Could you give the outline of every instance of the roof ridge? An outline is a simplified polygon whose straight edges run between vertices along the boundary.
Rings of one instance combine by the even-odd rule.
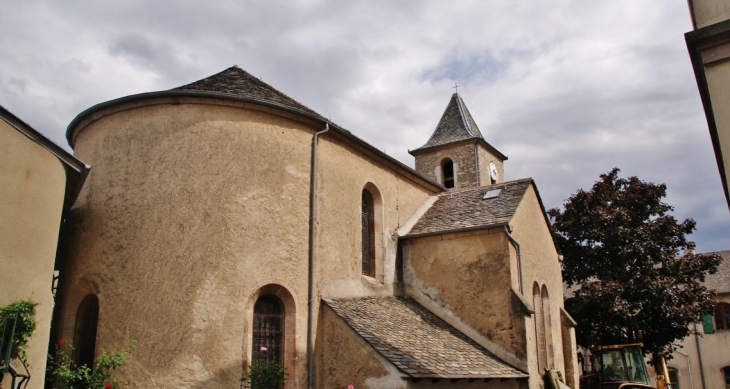
[[[483,190],[492,187],[497,187],[504,186],[508,184],[512,184],[521,183],[527,181],[534,181],[533,177],[524,177],[526,178],[515,179],[494,184],[471,187],[462,188],[449,190],[441,193],[438,195],[440,196],[457,193],[461,193],[465,192]]]
[[[466,129],[472,136],[477,137],[483,138],[480,133],[476,134],[474,132],[471,128],[471,126],[466,116],[470,114],[466,108],[465,104],[461,96],[456,93],[457,101],[457,106],[460,112],[461,118]]]

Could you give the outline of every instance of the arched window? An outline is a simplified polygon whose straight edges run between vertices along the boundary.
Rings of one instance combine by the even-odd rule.
[[[454,166],[452,161],[447,158],[442,163],[443,185],[447,188],[454,188],[455,186]]]
[[[545,337],[545,330],[543,314],[543,301],[540,288],[536,281],[533,286],[533,301],[535,313],[534,318],[535,331],[536,335],[535,342],[536,342],[538,367],[539,373],[542,374],[547,366],[547,361]]]
[[[272,295],[264,295],[257,300],[254,306],[252,349],[252,358],[255,360],[272,360],[282,364],[282,343],[284,315],[281,303],[278,298]]]
[[[726,388],[726,389],[730,389],[730,366],[726,366],[728,367],[724,367],[722,370],[724,376],[724,380]]]
[[[362,226],[361,230],[362,236],[362,274],[372,277],[375,277],[375,264],[376,260],[375,255],[375,214],[373,197],[369,190],[363,189],[362,193],[361,220]]]
[[[715,310],[715,330],[726,330],[730,329],[729,324],[730,326],[730,304],[722,303],[717,303]]]
[[[74,338],[73,343],[74,347],[72,357],[77,366],[85,365],[93,369],[95,353],[99,307],[98,298],[94,295],[87,295],[80,304],[77,312],[74,330]]]
[[[546,285],[543,285],[541,290],[543,318],[546,354],[547,366],[548,370],[554,368],[554,355],[552,333],[551,308],[548,291]]]

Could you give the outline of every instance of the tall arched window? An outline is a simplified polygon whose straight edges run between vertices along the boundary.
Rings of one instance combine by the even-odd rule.
[[[544,324],[545,343],[547,367],[549,369],[554,368],[554,354],[552,333],[551,309],[548,291],[546,285],[543,285],[541,291],[543,316]]]
[[[367,189],[363,189],[362,194],[361,220],[362,226],[361,230],[362,236],[362,274],[372,277],[375,277],[375,264],[376,260],[375,255],[375,214],[373,196]]]
[[[442,163],[443,185],[447,188],[455,188],[454,166],[452,160],[446,158]]]
[[[540,288],[536,281],[533,286],[533,301],[535,314],[534,317],[534,321],[536,337],[535,339],[539,374],[542,374],[547,366],[547,360],[545,336],[543,301]]]
[[[93,368],[95,353],[99,307],[98,298],[94,295],[87,295],[80,304],[77,312],[74,330],[74,338],[73,342],[74,346],[72,357],[73,361],[79,366],[84,365]]]
[[[282,364],[282,343],[284,314],[282,305],[278,298],[272,295],[264,295],[257,299],[254,308],[252,350],[252,356],[254,360],[272,360]]]

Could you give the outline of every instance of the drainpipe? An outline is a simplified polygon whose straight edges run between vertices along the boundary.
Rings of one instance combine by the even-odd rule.
[[[327,122],[325,129],[314,134],[312,141],[309,206],[310,204],[309,227],[308,280],[308,310],[307,333],[307,356],[308,372],[307,377],[309,389],[313,389],[314,385],[313,366],[313,345],[314,337],[313,332],[314,310],[314,265],[315,243],[316,205],[316,188],[317,144],[318,136],[330,130]]]
[[[516,248],[517,256],[518,271],[519,283],[520,292],[524,297],[523,277],[522,270],[521,251],[520,246],[516,240],[510,235],[509,229],[509,225],[505,223],[504,227],[504,231],[506,235],[509,240],[514,246]]]
[[[693,325],[697,351],[698,360],[700,372],[701,381],[702,385],[702,389],[706,388],[704,372],[700,348],[699,336],[697,332],[697,327],[696,323]]]

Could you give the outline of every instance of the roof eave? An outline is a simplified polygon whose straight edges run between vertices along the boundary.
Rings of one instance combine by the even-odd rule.
[[[84,163],[62,148],[6,109],[0,105],[0,119],[4,120],[6,123],[38,144],[56,157],[62,164],[66,173],[66,187],[63,207],[64,211],[69,210],[74,203],[82,187],[91,168],[91,166]]]
[[[528,379],[529,375],[525,374],[519,375],[449,375],[439,376],[427,374],[414,374],[404,373],[413,379],[417,380],[424,379],[430,379],[434,380],[445,379],[454,380],[469,379],[467,380],[476,379],[483,379],[487,380],[494,379]]]
[[[425,147],[421,147],[413,150],[408,150],[408,153],[414,156],[430,151],[438,149],[452,146],[458,144],[470,142],[476,142],[481,144],[494,153],[503,160],[508,160],[508,157],[502,153],[484,139],[480,137],[472,137],[448,143]]]
[[[701,52],[704,46],[712,43],[718,40],[730,39],[730,20],[726,20],[685,34],[686,43],[705,114],[716,159],[728,207],[730,208],[730,181],[725,166],[719,136],[717,124],[715,120],[714,110],[712,102],[701,56]]]
[[[305,117],[323,124],[329,124],[330,128],[342,136],[364,148],[381,158],[395,165],[400,169],[417,178],[434,191],[441,192],[448,190],[444,186],[433,181],[422,175],[413,169],[381,151],[363,140],[355,136],[349,131],[331,122],[323,117],[308,112],[284,105],[264,100],[237,95],[213,92],[190,91],[170,90],[144,93],[131,95],[97,104],[83,111],[73,119],[67,128],[66,137],[70,146],[74,148],[74,129],[86,118],[99,111],[121,104],[153,98],[166,97],[187,97],[224,99],[252,103],[277,109]]]
[[[502,227],[509,224],[509,220],[504,222],[496,223],[485,225],[475,226],[456,229],[443,230],[416,234],[411,234],[402,236],[399,238],[405,240],[424,237],[447,234],[467,232],[479,230],[483,230],[497,228]]]

